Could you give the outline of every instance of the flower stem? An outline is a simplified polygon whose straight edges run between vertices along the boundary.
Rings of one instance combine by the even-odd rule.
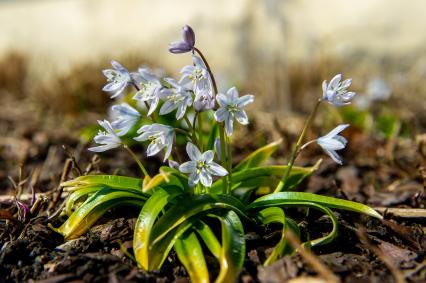
[[[148,173],[145,168],[136,155],[128,146],[124,144],[123,146],[129,153],[138,165],[140,168],[145,177],[150,178],[149,174]]]
[[[319,99],[315,105],[312,111],[308,117],[304,125],[304,127],[298,139],[296,144],[293,149],[290,159],[287,166],[287,169],[284,175],[277,186],[274,192],[279,192],[283,189],[287,182],[291,171],[295,161],[302,148],[301,148],[303,140],[306,134],[307,130],[311,124],[313,120],[322,101],[322,99]]]
[[[203,138],[202,117],[202,113],[200,112],[195,115],[199,114],[198,115],[198,129],[199,133],[198,138],[199,147],[202,153],[203,151]]]
[[[232,153],[231,140],[229,137],[226,139],[227,143],[227,152],[226,150],[227,156],[227,169],[229,173],[228,172],[227,179],[228,184],[227,188],[228,188],[227,194],[229,194],[231,193],[232,185]]]
[[[190,121],[186,115],[184,115],[184,119],[188,127],[189,128],[190,128],[192,133],[191,136],[192,143],[195,145],[197,144],[195,134],[194,135],[195,131],[194,126],[192,125]]]
[[[214,91],[214,95],[216,95],[218,92],[216,82],[214,76],[208,63],[202,52],[198,49],[194,47],[194,51],[198,53],[203,61],[211,78]]]

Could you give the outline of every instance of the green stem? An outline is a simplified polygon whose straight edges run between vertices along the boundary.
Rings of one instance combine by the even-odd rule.
[[[195,134],[194,135],[195,131],[194,126],[192,125],[190,121],[186,115],[184,115],[184,119],[187,125],[191,130],[192,133],[191,136],[192,143],[195,145],[197,144]]]
[[[198,115],[198,132],[199,130],[198,140],[200,151],[203,152],[203,136],[202,119],[202,113],[200,112],[195,115],[199,114]]]
[[[129,153],[138,165],[140,168],[145,177],[151,178],[150,177],[147,171],[136,155],[127,145],[123,145],[123,146]]]
[[[220,145],[221,151],[220,149],[221,157],[221,162],[223,167],[226,168],[227,160],[226,150],[225,135],[224,127],[222,123],[219,126],[220,132],[219,130],[220,136]],[[228,176],[232,173],[228,171],[228,174],[226,178],[227,180],[224,184],[223,193],[228,194],[230,190],[231,189],[228,189],[229,178]]]
[[[231,141],[229,137],[226,139],[227,143],[227,165],[228,165],[227,169],[229,173],[228,176],[227,180],[228,182],[228,190],[227,194],[229,194],[231,192],[232,186],[232,152]]]
[[[291,171],[295,161],[297,157],[301,150],[301,146],[304,138],[308,129],[312,122],[322,101],[322,99],[319,99],[315,105],[314,108],[308,117],[306,121],[303,129],[298,139],[296,144],[293,149],[290,159],[287,166],[287,169],[284,176],[282,178],[276,188],[274,192],[279,192],[283,189],[287,182]]]

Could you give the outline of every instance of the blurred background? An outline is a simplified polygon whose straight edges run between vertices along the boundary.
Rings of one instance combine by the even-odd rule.
[[[322,95],[321,84],[324,79],[330,80],[337,72],[353,78],[353,90],[360,94],[351,109],[338,114],[341,121],[354,120],[355,125],[374,132],[377,128],[371,124],[378,117],[383,117],[383,135],[388,138],[407,129],[412,136],[422,132],[426,123],[426,1],[378,0],[352,1],[325,0],[321,1],[295,0],[174,1],[122,0],[0,0],[0,163],[0,178],[9,176],[8,169],[36,160],[43,160],[44,166],[53,168],[63,162],[48,159],[61,150],[58,145],[79,146],[81,129],[106,116],[109,97],[100,90],[105,82],[101,70],[109,67],[110,60],[115,59],[131,70],[141,65],[163,69],[166,74],[178,77],[181,67],[191,63],[189,54],[175,55],[168,52],[168,42],[180,39],[182,26],[187,23],[195,29],[197,45],[206,55],[218,80],[219,89],[223,91],[235,84],[242,92],[255,94],[257,101],[250,111],[260,126],[273,128],[290,118],[304,115],[318,96]],[[291,131],[292,123],[287,123],[285,131]],[[296,132],[301,123],[294,122]],[[378,116],[369,116],[373,111]]]

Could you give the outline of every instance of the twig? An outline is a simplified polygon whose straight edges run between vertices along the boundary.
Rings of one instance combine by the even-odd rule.
[[[339,278],[326,266],[309,250],[302,246],[300,241],[290,229],[286,233],[287,240],[300,254],[311,267],[317,271],[319,275],[323,277],[327,282],[332,283],[336,283],[340,282]]]
[[[378,207],[374,207],[374,209],[382,214],[390,214],[397,217],[406,218],[426,218],[426,209],[416,208],[394,208]]]
[[[61,197],[63,191],[63,187],[61,185],[66,179],[72,167],[73,163],[72,159],[68,158],[65,163],[61,177],[60,181],[56,190],[56,193],[53,199],[48,208],[48,211],[53,210],[51,209],[55,208]]]
[[[379,258],[383,261],[390,271],[395,279],[395,283],[406,283],[404,276],[391,259],[384,254],[380,249],[375,246],[369,241],[364,228],[360,227],[360,228],[356,230],[356,232],[361,242]]]

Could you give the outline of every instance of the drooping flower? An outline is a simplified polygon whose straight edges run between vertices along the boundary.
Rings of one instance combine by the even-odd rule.
[[[139,68],[137,73],[133,73],[131,74],[136,84],[139,88],[139,91],[134,95],[133,99],[149,103],[150,106],[148,112],[148,116],[152,114],[155,110],[158,105],[160,97],[159,95],[162,88],[162,85],[160,81],[157,76],[145,68]]]
[[[182,40],[173,42],[169,44],[169,51],[176,54],[189,52],[193,50],[195,43],[195,36],[194,32],[190,26],[186,25],[182,28]]]
[[[233,87],[227,91],[226,95],[221,93],[217,94],[216,99],[220,107],[214,114],[216,121],[220,122],[224,121],[225,123],[226,135],[231,136],[233,132],[233,124],[234,118],[242,125],[248,125],[248,118],[243,108],[254,101],[254,95],[245,95],[240,98],[236,88]]]
[[[140,118],[141,116],[139,112],[135,109],[126,103],[121,103],[123,104],[112,106],[111,111],[112,109],[112,113],[115,118],[115,120],[111,122],[112,127],[116,130],[117,130],[117,134],[118,136],[122,136],[126,134],[137,122]]]
[[[198,91],[195,95],[193,106],[195,111],[200,112],[206,111],[214,108],[215,104],[215,101],[213,96],[211,90],[201,90],[203,91]]]
[[[89,150],[95,152],[102,152],[121,146],[122,142],[121,140],[115,132],[109,121],[106,120],[102,121],[98,120],[99,125],[105,129],[107,131],[102,131],[101,129],[95,137],[94,136],[94,141],[99,144],[101,144],[100,146],[92,147],[87,150]]]
[[[182,86],[175,80],[170,78],[166,78],[165,81],[173,87],[168,89],[163,89],[160,95],[165,101],[160,110],[159,114],[164,115],[169,113],[176,109],[177,109],[176,118],[178,120],[182,118],[186,112],[186,108],[192,104],[193,99],[190,91],[186,89]]]
[[[179,166],[179,170],[183,173],[189,173],[189,180],[188,182],[191,187],[197,184],[201,181],[201,184],[209,188],[212,184],[212,176],[224,176],[228,174],[227,170],[218,164],[213,161],[214,156],[214,152],[211,150],[201,153],[197,147],[191,143],[187,143],[186,150],[190,160],[184,163]]]
[[[325,80],[322,85],[323,93],[323,99],[332,104],[336,106],[341,106],[350,104],[351,99],[357,94],[354,92],[348,92],[348,89],[352,82],[351,78],[342,81],[342,74],[338,74],[333,77],[329,84]]]
[[[119,63],[113,60],[111,63],[113,69],[107,69],[102,71],[107,80],[108,83],[104,86],[102,90],[111,93],[111,98],[114,98],[118,96],[123,93],[126,88],[131,82],[131,77],[127,69],[125,68]]]
[[[134,138],[135,140],[140,141],[149,141],[150,143],[147,149],[147,156],[151,156],[155,155],[165,148],[166,149],[164,158],[163,162],[170,156],[173,144],[174,136],[174,131],[173,127],[156,123],[150,125],[145,125],[140,128],[137,132],[139,136]]]
[[[348,127],[349,127],[349,124],[344,124],[338,126],[327,134],[317,139],[317,143],[335,162],[341,165],[342,165],[342,160],[340,156],[336,153],[336,150],[340,150],[345,148],[347,141],[343,136],[337,135],[344,130]]]

